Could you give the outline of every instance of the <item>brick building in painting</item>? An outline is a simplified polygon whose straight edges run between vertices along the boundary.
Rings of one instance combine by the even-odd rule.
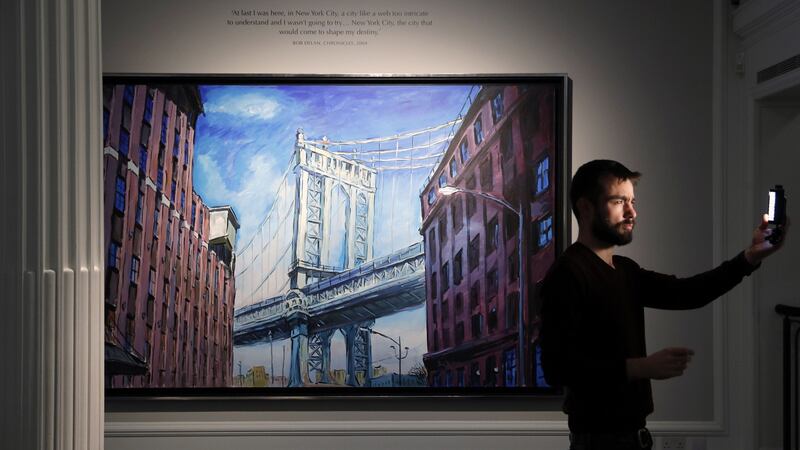
[[[232,383],[232,317],[234,302],[233,253],[238,225],[234,212],[230,207],[209,208],[193,190],[193,159],[196,119],[203,109],[199,91],[195,86],[107,85],[103,94],[105,248],[107,253],[105,292],[106,329],[106,386],[111,387],[150,387],[225,386]]]
[[[448,148],[421,193],[422,228],[426,252],[426,304],[428,353],[423,356],[431,386],[516,386],[521,384],[517,367],[519,359],[519,285],[520,259],[526,278],[522,321],[524,334],[524,385],[531,386],[543,383],[537,364],[538,310],[537,287],[555,257],[554,232],[555,196],[552,187],[555,181],[555,89],[550,85],[486,85],[476,96]],[[514,211],[475,193],[488,194],[522,210],[524,232],[520,240],[518,216]],[[439,191],[446,186],[469,192]]]

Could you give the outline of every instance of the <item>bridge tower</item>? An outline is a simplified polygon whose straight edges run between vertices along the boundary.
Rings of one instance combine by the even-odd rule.
[[[289,286],[293,293],[306,286],[360,265],[374,257],[372,245],[376,183],[376,171],[364,165],[328,151],[327,138],[317,141],[307,141],[301,128],[296,135],[294,158],[295,192],[295,216],[292,249],[292,263],[289,269]],[[327,382],[330,359],[331,332],[309,336],[307,316],[292,310],[290,321],[292,341],[291,367],[289,387],[299,386],[310,382],[308,372],[309,366],[322,372],[322,382]],[[369,351],[369,334],[365,344],[362,331],[350,330],[347,335],[348,368],[351,373],[347,384],[356,385],[354,374],[357,366],[362,369],[365,350]]]
[[[373,258],[372,242],[377,171],[362,164],[329,151],[326,137],[319,141],[306,141],[301,128],[296,135],[294,170],[296,185],[293,261],[289,273],[291,289],[300,289],[307,285],[357,266]]]

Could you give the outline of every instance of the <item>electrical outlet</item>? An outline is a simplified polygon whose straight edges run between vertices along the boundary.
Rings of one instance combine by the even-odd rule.
[[[686,450],[687,446],[687,442],[685,437],[664,437],[662,441],[662,450]]]

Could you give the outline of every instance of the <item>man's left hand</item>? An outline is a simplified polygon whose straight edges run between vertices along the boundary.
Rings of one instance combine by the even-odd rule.
[[[751,245],[745,251],[745,257],[750,264],[754,266],[760,263],[764,259],[781,248],[786,240],[790,223],[790,219],[787,217],[786,224],[779,227],[783,236],[774,244],[766,239],[776,230],[769,228],[768,216],[764,213],[760,224],[754,231]]]

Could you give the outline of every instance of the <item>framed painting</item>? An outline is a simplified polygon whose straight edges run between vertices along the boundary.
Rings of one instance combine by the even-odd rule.
[[[545,382],[539,360],[539,281],[570,240],[567,188],[570,172],[570,80],[564,75],[410,76],[357,77],[353,76],[108,76],[103,79],[104,244],[106,251],[105,312],[105,383],[108,396],[510,395],[555,393]]]

